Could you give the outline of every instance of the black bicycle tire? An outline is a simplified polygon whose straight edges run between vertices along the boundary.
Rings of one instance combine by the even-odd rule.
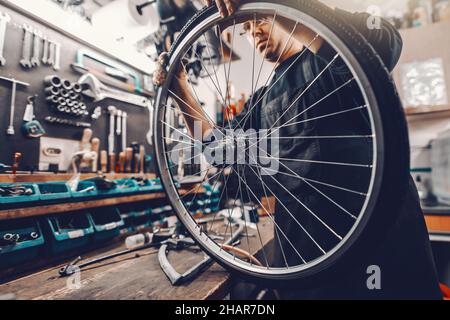
[[[328,259],[327,263],[316,267],[315,271],[291,276],[285,279],[273,276],[267,277],[257,276],[237,270],[210,252],[202,243],[197,243],[220,264],[236,275],[250,281],[264,281],[267,286],[292,285],[292,280],[301,280],[301,282],[295,281],[295,286],[307,286],[323,282],[336,275],[347,270],[356,257],[362,263],[367,257],[367,253],[375,249],[380,243],[383,237],[397,220],[399,209],[408,189],[409,165],[409,142],[406,121],[402,105],[394,83],[387,69],[380,58],[372,47],[358,31],[335,15],[332,9],[315,0],[280,0],[276,3],[295,8],[313,17],[335,32],[345,45],[351,49],[361,66],[365,70],[369,81],[376,96],[382,119],[385,148],[384,152],[385,158],[381,189],[384,190],[380,194],[373,214],[364,228],[363,234],[344,245],[345,249]],[[202,8],[185,26],[171,48],[169,55],[171,58],[179,45],[197,24],[211,15],[217,13],[217,8],[214,6]],[[272,2],[267,0],[250,0],[243,2]]]

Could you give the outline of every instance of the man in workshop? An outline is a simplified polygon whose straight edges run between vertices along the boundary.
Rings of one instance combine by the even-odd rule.
[[[411,179],[409,190],[397,222],[388,233],[387,238],[371,256],[371,263],[379,266],[382,272],[382,290],[368,290],[367,285],[367,263],[363,261],[354,263],[357,267],[346,275],[328,283],[306,290],[278,290],[280,297],[284,299],[413,299],[417,298],[430,299],[441,299],[435,268],[427,233],[415,186]],[[304,86],[321,72],[324,61],[330,61],[335,53],[331,47],[319,38],[315,40],[316,34],[302,25],[294,32],[293,41],[287,41],[291,30],[278,21],[274,24],[271,37],[271,21],[250,20],[244,23],[244,29],[251,44],[256,44],[258,52],[270,62],[274,63],[278,61],[271,84],[279,78],[280,80],[257,107],[254,116],[247,118],[256,118],[259,124],[255,125],[253,121],[247,121],[246,129],[253,128],[257,129],[272,128],[272,124],[266,110],[270,107],[271,112],[281,111],[283,100],[279,98]],[[400,35],[387,21],[382,20],[381,29],[367,29],[368,14],[362,13],[353,14],[339,9],[334,9],[334,13],[355,27],[375,49],[388,69],[392,71],[401,55],[402,43]],[[197,110],[182,110],[193,114],[193,118],[198,118],[198,114],[203,110],[195,101],[185,77],[180,73],[173,84],[173,89],[179,97],[193,106]],[[303,143],[301,151],[296,148],[296,155],[282,155],[288,158],[298,158],[300,152],[303,159],[317,159],[318,146],[311,142]],[[215,0],[221,16],[225,17],[234,13],[239,8],[240,0]],[[275,217],[285,233],[293,237],[296,231],[291,229],[292,222],[287,214],[279,213],[285,210],[277,205]],[[168,55],[164,54],[160,57],[158,67],[154,75],[155,85],[162,85],[165,80],[164,62]],[[317,85],[324,93],[335,88],[335,80],[332,75],[324,77]],[[295,104],[297,114],[309,106],[314,97],[308,97],[308,93]],[[275,243],[272,254],[273,265],[283,266],[283,258]],[[299,194],[296,184],[283,177],[283,182],[295,195],[307,199],[308,195]],[[304,176],[306,170],[308,174],[314,176],[316,170],[303,164],[296,169]],[[290,264],[299,264],[291,251],[287,258]],[[348,91],[339,95],[341,99],[351,99],[352,94]],[[202,129],[204,133],[210,129],[205,116]],[[294,210],[301,210],[297,202],[286,205]],[[247,102],[243,112],[238,120],[245,116],[251,102]],[[304,126],[297,129],[300,135],[312,127]],[[242,285],[240,292],[251,292],[249,286]],[[346,153],[339,149],[339,143],[331,147],[336,152]],[[301,236],[297,236],[296,245],[302,246]],[[317,195],[311,194],[309,198],[318,203]],[[306,48],[308,52],[295,62]],[[192,120],[185,119],[191,130]],[[211,4],[213,0],[206,0],[207,5]],[[284,49],[285,42],[290,42],[288,46]],[[281,153],[284,145],[280,143]],[[296,66],[289,67],[294,61]],[[313,120],[308,126],[315,125]],[[277,116],[272,121],[278,121]],[[247,298],[252,296],[241,296]]]

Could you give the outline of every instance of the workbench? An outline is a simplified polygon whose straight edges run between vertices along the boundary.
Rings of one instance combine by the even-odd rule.
[[[132,300],[160,299],[173,300],[187,300],[222,299],[226,297],[232,287],[233,279],[227,271],[216,263],[212,265],[194,280],[189,283],[176,287],[172,286],[160,267],[157,255],[157,249],[151,248],[138,252],[139,258],[133,253],[97,264],[82,270],[81,275],[81,289],[67,287],[68,278],[59,278],[58,271],[63,264],[0,285],[0,296],[13,294],[16,299],[26,299],[41,300],[45,299],[82,300],[88,299],[97,300],[123,299]],[[200,252],[185,251],[171,251],[168,256],[171,263],[178,272],[183,273],[202,259],[204,254]],[[268,244],[273,234],[273,223],[268,219],[262,219],[259,225],[264,242]],[[124,244],[119,244],[89,254],[83,257],[87,260],[124,249]],[[249,237],[250,245],[257,249],[259,243],[259,237]],[[243,244],[247,244],[246,239]]]

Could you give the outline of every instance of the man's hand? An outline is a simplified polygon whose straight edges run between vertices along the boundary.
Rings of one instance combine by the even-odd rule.
[[[166,81],[167,77],[167,73],[166,68],[169,61],[169,56],[167,52],[163,52],[159,57],[156,63],[156,68],[153,74],[153,84],[160,87],[163,86]],[[187,63],[183,60],[180,64],[177,71],[175,78],[178,82],[178,84],[182,84],[182,83],[187,81],[187,75],[186,77],[185,67],[182,65]]]
[[[204,0],[204,1],[208,6],[212,4],[215,1],[216,4],[218,8],[220,15],[224,18],[235,13],[238,8],[240,4],[241,0],[208,0]]]

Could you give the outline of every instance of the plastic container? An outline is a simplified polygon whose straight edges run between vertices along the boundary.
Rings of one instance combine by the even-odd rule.
[[[133,233],[136,229],[133,223],[134,217],[130,216],[126,217],[121,216],[124,222],[123,226],[120,229],[120,234],[122,235],[126,234]]]
[[[98,195],[98,191],[96,186],[94,182],[90,181],[80,181],[77,188],[77,191],[71,191],[71,194],[73,198],[82,199],[88,199],[96,197]]]
[[[45,183],[41,183],[37,184],[39,189],[40,196],[40,200],[44,201],[53,200],[60,200],[67,199],[71,198],[71,193],[69,189],[69,188],[65,182],[47,182]]]
[[[150,179],[143,181],[139,186],[139,191],[142,192],[158,192],[163,190],[163,188],[159,179]]]
[[[94,233],[93,237],[95,241],[105,241],[115,237],[120,234],[120,227],[124,226],[124,222],[117,207],[104,207],[103,208],[91,209],[88,216],[94,228]]]
[[[35,259],[41,254],[45,240],[39,223],[36,219],[19,219],[17,220],[10,220],[0,221],[0,269],[4,269]],[[2,239],[9,234],[10,235],[19,235],[19,239],[15,242],[10,244]]]
[[[125,178],[127,179],[119,179],[114,181],[117,183],[116,193],[119,194],[129,194],[138,192],[139,190],[138,184],[136,180],[129,178]]]
[[[48,241],[48,249],[53,254],[59,254],[89,245],[90,237],[94,232],[93,226],[85,211],[78,211],[45,218],[45,224],[42,225],[46,233]]]
[[[0,184],[0,187],[13,186],[22,186],[28,189],[32,190],[32,194],[27,195],[13,196],[0,196],[0,204],[16,204],[34,202],[39,201],[40,197],[40,195],[38,187],[36,184]]]

